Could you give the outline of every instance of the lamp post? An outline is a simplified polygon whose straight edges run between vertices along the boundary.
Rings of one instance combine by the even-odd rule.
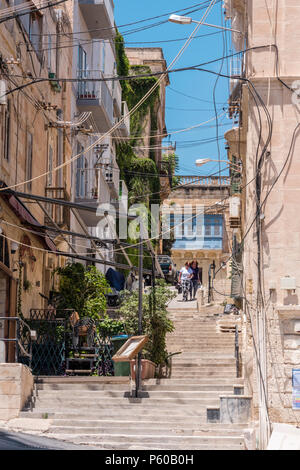
[[[142,335],[143,306],[143,224],[141,219],[140,227],[139,246],[139,263],[138,267],[139,279],[139,288],[138,293],[139,291],[138,302],[138,335]],[[136,386],[135,395],[138,399],[140,390],[141,382],[141,352],[139,352],[136,361],[136,365],[135,382]]]
[[[201,24],[206,26],[213,27],[218,29],[225,30],[241,34],[243,34],[242,32],[234,29],[222,27],[223,26],[214,25],[194,20],[190,17],[176,15],[172,14],[169,18],[169,22],[170,22],[178,24],[182,24],[182,25],[194,23]]]
[[[212,287],[212,282],[215,276],[215,262],[213,259],[213,262],[209,265],[208,278],[208,302],[209,304],[212,298],[212,291],[213,285]]]
[[[197,159],[195,162],[196,166],[200,167],[201,166],[207,163],[212,162],[224,162],[228,164],[230,166],[234,167],[237,171],[241,171],[241,169],[242,165],[236,164],[233,163],[227,160],[219,160],[207,158],[203,158],[205,159]]]

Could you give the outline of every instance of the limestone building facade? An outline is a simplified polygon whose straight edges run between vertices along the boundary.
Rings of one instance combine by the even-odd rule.
[[[298,424],[300,416],[293,384],[293,375],[299,367],[300,352],[299,348],[300,292],[299,288],[300,260],[298,202],[300,165],[297,156],[300,150],[299,131],[299,99],[294,92],[300,77],[300,61],[295,52],[297,48],[300,23],[300,6],[298,1],[288,0],[269,2],[262,1],[226,0],[224,4],[227,18],[234,29],[241,31],[232,35],[236,51],[247,51],[236,55],[234,59],[236,67],[231,80],[231,96],[229,102],[231,112],[240,124],[226,134],[229,148],[229,158],[241,161],[242,175],[239,196],[241,200],[240,210],[241,226],[238,230],[238,237],[243,246],[242,291],[247,329],[247,347],[245,351],[244,374],[248,384],[247,393],[253,393],[253,419],[258,421],[260,448],[266,448],[273,422]]]

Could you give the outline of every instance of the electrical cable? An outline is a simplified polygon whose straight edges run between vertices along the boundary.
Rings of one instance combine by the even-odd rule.
[[[217,75],[213,89],[213,102],[216,121],[216,133],[217,153],[217,158],[219,161],[219,171],[221,170],[220,153],[220,149],[218,140],[219,136],[219,129],[217,112],[216,101],[216,89],[220,76],[221,75]],[[223,51],[222,55],[223,57],[220,64],[219,73],[221,73],[223,68],[224,61],[224,57],[226,52],[225,47],[224,34],[224,30],[222,34],[223,44]],[[223,5],[221,5],[221,22],[223,28],[223,10],[222,12]]]
[[[217,0],[211,0],[210,5],[207,9],[203,16],[201,20],[193,31],[189,37],[189,39],[182,47],[170,65],[159,80],[155,84],[133,108],[124,116],[105,134],[98,139],[91,145],[89,147],[62,164],[53,169],[52,172],[64,167],[79,158],[80,156],[93,148],[102,141],[105,137],[109,135],[123,123],[125,119],[137,110],[141,105],[160,84],[160,82],[169,71],[171,67],[175,64],[178,59],[183,53],[188,46],[196,32],[200,27],[213,6]],[[44,172],[44,173],[28,180],[26,182],[18,183],[18,185],[12,185],[7,189],[22,185],[33,181],[49,174],[49,172]],[[18,89],[22,89],[22,87],[18,87]]]
[[[10,20],[13,19],[32,13],[46,9],[51,7],[56,6],[62,3],[64,3],[68,0],[60,0],[54,3],[49,4],[48,0],[44,1],[46,2],[42,2],[42,7],[30,6],[30,10],[25,12],[18,12],[9,16],[5,18],[1,19],[1,10],[0,13],[0,24]],[[47,3],[47,5],[43,7],[43,3]],[[28,8],[28,3],[27,5],[27,10]],[[13,8],[18,8],[17,6]]]
[[[206,1],[178,10],[174,10],[163,14],[151,17],[145,18],[141,20],[136,21],[122,25],[102,28],[92,29],[70,33],[70,35],[79,34],[83,34],[100,31],[104,31],[113,30],[117,27],[118,29],[123,27],[130,26],[151,20],[161,18],[165,16],[169,16],[169,15],[181,12],[186,12],[185,15],[192,13],[196,11],[200,11],[209,7],[210,1],[206,0]],[[216,3],[219,3],[223,0],[216,0]],[[50,34],[56,36],[56,33]],[[48,34],[44,34],[44,36],[48,36]],[[200,8],[194,8],[198,6]],[[169,22],[167,20],[163,22]]]

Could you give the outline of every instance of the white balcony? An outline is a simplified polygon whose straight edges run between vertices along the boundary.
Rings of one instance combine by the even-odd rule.
[[[75,202],[92,207],[96,209],[101,204],[109,203],[111,198],[111,191],[104,175],[103,168],[84,168],[83,169],[79,168],[76,171],[76,183]],[[88,227],[95,227],[101,218],[94,213],[78,209],[81,217]]]
[[[84,81],[78,82],[77,95],[77,105],[80,112],[92,111],[95,121],[99,132],[107,132],[112,127],[114,122],[113,115],[113,99],[106,82],[98,80],[103,79],[103,73],[99,70],[78,70],[77,75],[78,78],[88,80]]]
[[[115,33],[114,26],[114,7],[113,0],[79,0],[79,6],[84,19],[86,24],[92,38],[96,38],[101,39],[110,38]]]

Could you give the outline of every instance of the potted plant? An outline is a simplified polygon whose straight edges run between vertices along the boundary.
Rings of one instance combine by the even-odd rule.
[[[143,334],[147,335],[149,339],[143,350],[142,369],[143,378],[147,378],[154,377],[155,368],[165,363],[168,353],[166,347],[166,334],[173,331],[174,327],[173,323],[168,316],[167,305],[170,300],[176,296],[176,293],[172,292],[164,280],[158,280],[155,288],[150,288],[143,296],[143,311],[142,328]],[[137,335],[138,331],[138,291],[129,292],[125,291],[123,300],[120,309],[120,313],[125,323],[127,333],[133,335]],[[134,374],[134,360],[132,366],[132,374]]]

